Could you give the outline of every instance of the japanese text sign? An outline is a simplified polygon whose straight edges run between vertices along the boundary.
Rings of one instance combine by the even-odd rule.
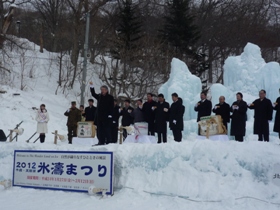
[[[106,189],[106,194],[113,194],[113,152],[87,151],[89,152],[71,151],[49,151],[15,150],[14,155],[13,178],[13,186],[29,187],[36,188],[47,189],[62,190],[84,192],[88,191],[89,186],[93,185],[97,188]]]

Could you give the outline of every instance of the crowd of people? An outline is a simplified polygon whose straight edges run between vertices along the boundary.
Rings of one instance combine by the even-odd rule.
[[[97,94],[92,83],[90,83],[90,89],[92,96],[97,100],[97,105],[95,108],[93,99],[88,100],[89,106],[85,108],[81,105],[79,110],[76,106],[76,102],[71,102],[71,107],[63,114],[68,117],[67,123],[68,131],[68,143],[72,144],[72,138],[77,136],[77,123],[80,121],[93,121],[97,128],[98,145],[102,145],[112,143],[117,143],[120,117],[122,117],[120,123],[122,127],[127,127],[136,123],[146,122],[148,126],[148,135],[156,136],[157,133],[158,143],[167,143],[167,125],[172,131],[174,140],[178,142],[182,141],[182,132],[184,128],[184,122],[183,117],[185,112],[185,108],[183,104],[183,100],[179,97],[177,93],[172,93],[172,105],[166,102],[163,94],[159,94],[156,102],[151,93],[147,93],[147,100],[144,104],[142,99],[137,99],[134,109],[129,99],[124,101],[124,106],[120,107],[117,99],[108,93],[108,86],[101,86],[99,95]],[[221,116],[226,130],[231,120],[230,135],[235,137],[235,140],[242,142],[246,133],[247,109],[254,109],[254,134],[258,134],[258,141],[269,141],[269,123],[272,119],[273,109],[276,110],[276,114],[274,128],[274,132],[278,132],[280,137],[280,97],[273,104],[266,96],[266,90],[260,90],[258,99],[251,103],[246,103],[243,99],[242,93],[238,92],[236,95],[236,101],[230,106],[225,100],[224,96],[219,96],[219,103],[213,107],[211,101],[207,99],[207,93],[203,91],[200,95],[201,100],[195,104],[194,110],[197,112],[197,123],[203,117],[210,116],[212,112]],[[40,133],[40,140],[43,144],[47,130],[46,124],[50,119],[43,103],[38,111],[36,118],[38,125],[37,133]],[[128,134],[125,128],[123,134],[124,142]],[[198,126],[198,135],[200,135],[200,131]]]

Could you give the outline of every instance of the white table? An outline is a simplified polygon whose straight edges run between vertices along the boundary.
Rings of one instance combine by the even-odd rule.
[[[228,135],[213,135],[208,137],[210,138],[208,139],[207,140],[206,136],[197,136],[196,140],[197,139],[198,140],[205,140],[220,141],[229,141],[229,139]]]
[[[98,139],[96,138],[83,138],[73,137],[72,142],[72,144],[76,145],[80,145],[91,146],[97,144],[98,144]]]
[[[128,135],[124,142],[123,141],[124,145],[126,143],[140,143],[153,144],[157,144],[157,140],[156,140],[155,136],[143,135]]]

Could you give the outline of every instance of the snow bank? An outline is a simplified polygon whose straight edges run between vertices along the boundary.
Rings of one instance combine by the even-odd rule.
[[[253,142],[241,143],[237,142],[187,141],[188,142],[156,145],[144,144],[110,145],[93,148],[63,144],[57,146],[50,144],[1,143],[0,164],[0,179],[7,179],[12,177],[13,149],[64,150],[89,151],[99,150],[106,151],[114,151],[115,161],[115,178],[114,183],[115,195],[109,199],[99,200],[94,197],[89,197],[85,194],[62,192],[53,192],[38,190],[15,188],[8,190],[0,189],[0,195],[1,209],[15,209],[19,205],[21,210],[44,209],[48,209],[51,205],[53,209],[87,209],[94,206],[95,209],[171,209],[249,209],[279,209],[279,206],[270,203],[280,203],[279,187],[272,182],[274,164],[279,163],[279,145],[261,142]],[[246,198],[247,196],[263,200],[267,202]],[[193,202],[190,200],[201,201],[216,201],[214,202]],[[50,202],[42,202],[43,199]]]

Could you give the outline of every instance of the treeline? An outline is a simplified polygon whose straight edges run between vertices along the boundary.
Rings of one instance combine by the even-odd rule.
[[[260,46],[264,57],[266,61],[279,61],[278,49],[280,40],[278,37],[280,33],[279,19],[280,11],[280,0],[137,0],[133,1],[129,0],[35,0],[26,1],[22,0],[14,3],[19,4],[14,15],[13,23],[11,24],[7,33],[25,38],[36,43],[49,51],[71,55],[72,73],[72,79],[68,86],[73,87],[75,79],[81,68],[78,62],[78,57],[82,55],[85,35],[85,13],[90,12],[90,33],[89,37],[90,61],[99,66],[99,76],[110,88],[112,94],[116,97],[122,97],[137,98],[142,96],[147,92],[151,92],[168,79],[171,58],[176,57],[186,62],[192,72],[201,78],[205,83],[222,82],[223,64],[227,56],[240,54],[248,41]],[[3,28],[4,15],[9,9],[9,1],[1,0],[0,4],[2,27]]]

